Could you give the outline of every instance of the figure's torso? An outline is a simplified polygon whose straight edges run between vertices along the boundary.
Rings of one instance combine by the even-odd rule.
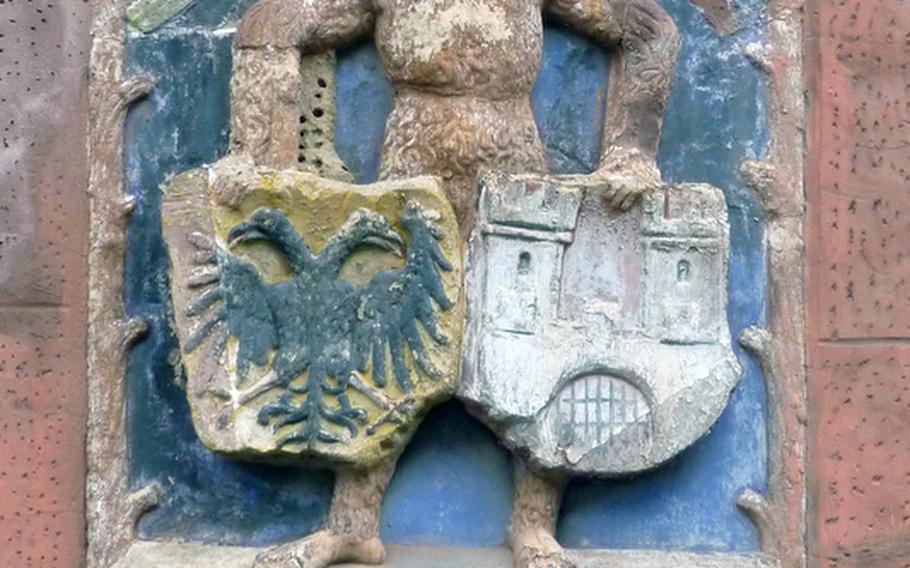
[[[386,179],[428,174],[442,177],[449,200],[454,208],[464,236],[471,227],[477,174],[486,169],[542,172],[545,168],[544,152],[531,109],[530,96],[541,61],[543,34],[540,0],[375,0],[377,11],[375,41],[387,73],[395,87],[395,106],[387,122],[381,176]]]
[[[539,0],[376,0],[378,15],[375,32],[376,43],[392,83],[447,95],[472,95],[490,98],[510,98],[530,94],[540,64],[543,32]]]

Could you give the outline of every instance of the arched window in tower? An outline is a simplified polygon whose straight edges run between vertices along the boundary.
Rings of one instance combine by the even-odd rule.
[[[519,255],[518,272],[519,275],[526,275],[530,273],[531,269],[531,256],[529,252],[524,251]]]
[[[686,284],[691,281],[692,273],[692,268],[691,263],[687,260],[683,259],[678,262],[677,267],[677,284]]]

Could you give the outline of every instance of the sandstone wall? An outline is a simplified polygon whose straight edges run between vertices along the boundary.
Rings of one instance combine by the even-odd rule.
[[[811,112],[807,172],[808,212],[807,235],[810,421],[810,565],[821,567],[903,567],[910,563],[910,335],[910,73],[910,2],[903,0],[815,0],[808,11],[808,92]]]
[[[84,547],[84,442],[86,411],[85,380],[85,322],[87,226],[86,157],[87,68],[89,40],[89,4],[83,0],[0,2],[0,238],[0,566],[12,568],[41,567],[67,568],[79,566]]]

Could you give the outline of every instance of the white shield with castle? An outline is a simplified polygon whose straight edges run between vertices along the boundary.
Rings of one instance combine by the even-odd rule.
[[[666,186],[645,195],[640,206],[624,214],[607,207],[597,191],[576,178],[492,174],[483,179],[477,223],[468,255],[468,328],[459,395],[476,415],[498,432],[509,447],[538,470],[614,477],[656,467],[684,450],[708,432],[725,407],[742,371],[732,351],[726,315],[729,235],[725,200],[720,189],[700,184]]]

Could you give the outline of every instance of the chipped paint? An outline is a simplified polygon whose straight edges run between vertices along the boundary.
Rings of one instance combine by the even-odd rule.
[[[397,18],[396,25],[392,30],[391,44],[403,53],[418,60],[428,61],[461,36],[458,32],[474,32],[491,43],[508,41],[513,36],[512,31],[506,24],[509,20],[501,6],[493,6],[478,0],[462,0],[453,5],[442,9],[434,2],[416,4]]]
[[[151,32],[163,25],[172,18],[193,4],[195,0],[137,0],[128,7],[126,14],[126,19],[129,26],[145,33]]]

